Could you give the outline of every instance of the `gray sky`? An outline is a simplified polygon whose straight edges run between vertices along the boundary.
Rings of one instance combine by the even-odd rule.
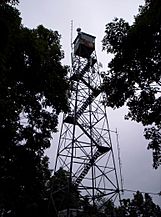
[[[71,20],[73,20],[73,40],[76,35],[76,28],[81,27],[82,31],[96,36],[96,50],[98,59],[103,65],[103,70],[106,71],[107,64],[111,58],[104,52],[102,52],[101,41],[104,35],[105,25],[116,17],[121,17],[132,24],[135,15],[137,14],[139,5],[143,4],[144,0],[69,0],[20,0],[20,4],[18,8],[20,9],[23,25],[31,28],[35,28],[42,23],[47,28],[58,31],[62,36],[61,40],[62,48],[65,52],[65,58],[63,61],[64,64],[70,65],[70,59],[71,25]],[[155,171],[152,167],[152,152],[147,150],[147,142],[143,136],[143,128],[140,124],[133,122],[124,120],[124,116],[128,110],[124,107],[113,112],[112,109],[108,109],[108,114],[110,125],[112,130],[118,129],[121,152],[122,169],[124,182],[124,188],[149,192],[155,192],[157,193],[161,191],[161,168]],[[51,166],[54,166],[54,155],[58,141],[58,134],[54,137],[53,146],[49,152],[48,151],[51,161]],[[153,198],[156,203],[161,204],[161,197],[155,196]],[[126,193],[124,197],[129,197],[132,195]]]

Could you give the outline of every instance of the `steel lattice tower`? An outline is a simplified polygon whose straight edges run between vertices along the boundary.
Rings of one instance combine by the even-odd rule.
[[[70,173],[70,181],[75,185],[76,185],[82,196],[87,195],[90,199],[94,204],[97,197],[104,197],[115,200],[120,193],[114,157],[113,149],[111,141],[107,115],[106,114],[106,109],[104,105],[105,97],[106,97],[102,90],[102,80],[97,61],[95,49],[95,37],[82,32],[78,28],[78,34],[73,44],[72,63],[72,67],[70,81],[71,88],[70,89],[71,98],[70,103],[70,111],[68,114],[64,114],[57,154],[56,159],[55,171],[57,171],[60,167]]]

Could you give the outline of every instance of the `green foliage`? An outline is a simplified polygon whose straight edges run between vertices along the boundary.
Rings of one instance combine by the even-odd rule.
[[[158,217],[161,215],[161,211],[160,207],[153,202],[151,197],[146,193],[144,195],[138,191],[133,195],[133,198],[131,199],[124,199],[123,198],[122,203],[120,206],[116,207],[112,201],[108,200],[107,202],[103,201],[101,201],[102,205],[100,204],[102,208],[101,211],[100,213],[99,211],[99,216],[102,217],[108,216],[109,217],[141,217],[139,216],[148,217]]]
[[[8,3],[8,4],[15,5],[19,3],[19,0],[1,0],[0,3],[0,5],[4,5]]]
[[[127,216],[132,217],[136,217],[140,216],[147,217],[151,216],[156,217],[160,216],[161,212],[161,211],[160,207],[153,202],[151,197],[147,194],[146,194],[143,196],[138,190],[135,195],[134,193],[134,198],[130,200],[131,199],[124,199],[122,202],[122,207],[121,205],[118,209],[117,207],[116,210],[117,216],[123,217]]]
[[[69,172],[66,171],[61,168],[54,174],[54,175],[51,180],[51,184],[50,182],[51,187],[48,188],[52,190],[50,190],[52,194],[51,196],[50,205],[50,209],[52,214],[52,216],[54,212],[55,214],[59,211],[64,210],[69,208],[74,209],[79,209],[82,203],[80,197],[80,195],[77,188],[74,184],[71,184],[71,186],[69,186],[69,180],[70,176]]]
[[[161,2],[158,0],[154,1],[150,0],[145,2],[145,6],[140,7],[139,14],[135,17],[135,21],[131,26],[122,19],[116,19],[112,22],[106,25],[105,35],[103,41],[103,49],[109,53],[113,53],[114,57],[109,64],[109,70],[104,79],[104,90],[107,94],[107,105],[117,109],[125,104],[129,107],[129,112],[126,117],[141,123],[145,126],[149,126],[145,130],[145,137],[150,140],[148,148],[153,149],[154,163],[153,165],[156,169],[161,163],[161,147],[160,143],[161,137],[160,138],[161,122],[161,95],[160,97],[161,89],[160,87],[161,83],[161,8]]]
[[[68,86],[68,82],[66,78],[67,71],[67,67],[61,65],[61,60],[63,56],[60,43],[60,36],[57,31],[49,30],[40,25],[35,29],[27,29],[22,26],[18,10],[11,5],[18,1],[2,1],[0,4],[0,25],[1,29],[0,40],[0,134],[1,138],[0,151],[0,215],[5,217],[10,216],[14,217],[25,216],[45,216],[44,211],[47,207],[48,188],[47,183],[51,175],[48,166],[48,159],[44,154],[45,149],[50,148],[50,141],[53,133],[57,131],[58,115],[61,111],[67,112],[68,108],[68,97],[67,92]]]

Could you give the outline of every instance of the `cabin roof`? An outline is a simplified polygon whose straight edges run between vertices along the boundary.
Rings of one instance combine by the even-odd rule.
[[[85,35],[94,39],[96,38],[96,37],[86,33],[82,32],[80,33],[84,35]],[[77,39],[78,37],[79,39],[79,32],[76,38],[73,43],[75,44],[75,43]]]

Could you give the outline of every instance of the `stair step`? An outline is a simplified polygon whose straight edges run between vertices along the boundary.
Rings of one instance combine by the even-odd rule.
[[[77,80],[81,79],[81,77],[83,77],[85,73],[89,70],[90,65],[89,62],[85,65],[85,66],[80,72],[78,71],[79,72],[76,71],[70,78],[70,80],[79,81]]]
[[[93,156],[92,159],[90,159],[88,163],[85,165],[83,170],[79,176],[76,180],[75,182],[77,186],[78,185],[79,185],[85,176],[86,176],[90,169],[93,165],[95,161],[96,161],[98,157],[105,153],[109,151],[110,149],[109,147],[99,146],[97,146],[98,149],[97,150]]]

